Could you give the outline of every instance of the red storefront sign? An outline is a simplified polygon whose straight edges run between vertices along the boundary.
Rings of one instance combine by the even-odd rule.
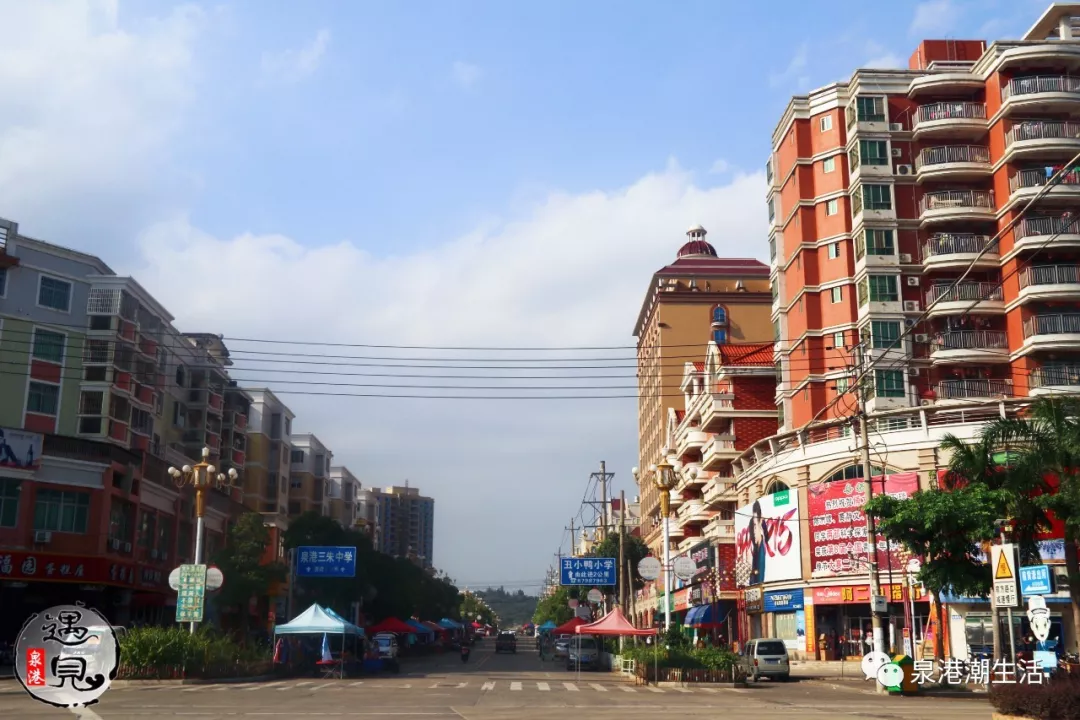
[[[690,588],[685,588],[675,592],[673,598],[673,610],[677,612],[685,610],[690,607]]]
[[[847,585],[811,588],[812,605],[865,604],[870,604],[870,592],[869,585]],[[881,584],[881,593],[886,596],[888,602],[904,602],[908,600],[908,593],[902,583]],[[928,600],[928,596],[918,597],[914,600],[919,601]]]
[[[820,483],[808,487],[808,512],[810,524],[810,550],[812,561],[812,572],[820,574],[827,573],[843,574],[865,572],[869,569],[867,547],[866,518],[862,510],[866,500],[865,484],[859,479]],[[875,495],[885,493],[901,499],[909,497],[917,491],[919,486],[916,472],[873,477],[873,490]],[[901,571],[906,567],[908,553],[897,543],[890,544],[879,536],[876,555],[879,569]]]
[[[34,552],[0,551],[0,580],[66,582],[111,585],[138,588],[164,590],[167,586],[168,574],[155,568],[137,566],[132,563],[116,562],[104,557],[86,557]]]

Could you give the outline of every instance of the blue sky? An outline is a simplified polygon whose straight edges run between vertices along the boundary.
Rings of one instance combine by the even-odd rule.
[[[935,0],[926,3],[379,2],[242,0],[183,5],[157,0],[59,0],[50,4],[0,0],[0,26],[13,29],[0,49],[0,213],[21,223],[23,233],[98,254],[119,271],[131,273],[174,314],[181,329],[296,342],[291,352],[313,352],[304,341],[475,346],[626,346],[651,272],[672,259],[687,226],[702,223],[722,255],[766,257],[764,166],[773,128],[791,95],[847,77],[857,65],[904,66],[920,38],[1018,37],[1048,5],[1030,0]],[[410,482],[437,498],[436,562],[465,584],[537,585],[599,459],[632,497],[630,468],[636,461],[635,399],[524,402],[368,399],[306,395],[287,375],[249,366],[236,374],[279,388],[297,414],[296,428],[317,433],[368,486]],[[634,384],[633,369],[604,382]],[[238,356],[258,347],[233,341]],[[612,350],[625,363],[634,353]]]

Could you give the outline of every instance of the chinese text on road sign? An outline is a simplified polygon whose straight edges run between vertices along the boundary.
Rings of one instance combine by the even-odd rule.
[[[616,581],[616,561],[612,558],[562,558],[560,573],[560,585],[614,585]]]

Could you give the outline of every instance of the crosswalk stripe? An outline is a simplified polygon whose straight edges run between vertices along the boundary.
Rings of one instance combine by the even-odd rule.
[[[677,692],[684,693],[691,693],[692,691],[688,689],[679,687],[674,687],[673,690]]]
[[[651,692],[656,693],[662,693],[665,691],[662,689],[657,687],[647,686],[645,689]]]
[[[619,689],[625,692],[634,693],[635,689],[631,687],[627,686],[620,686],[620,688]]]
[[[265,684],[253,684],[253,686],[244,688],[245,691],[254,691],[260,689],[267,689],[271,688],[278,687],[284,684],[283,680]]]
[[[364,684],[364,681],[357,681],[355,682],[350,683],[351,688],[352,687],[356,687]]]
[[[193,686],[195,687],[182,688],[181,692],[194,692],[205,691],[207,688],[200,686]]]
[[[563,684],[567,691],[578,692],[579,688],[573,683],[568,682],[564,682]]]
[[[314,684],[314,681],[302,681],[295,684],[294,687],[300,687],[308,685]]]
[[[329,682],[331,683],[327,683],[317,686],[319,687],[312,688],[313,692],[331,687],[340,687],[339,683],[333,682]]]
[[[543,691],[550,691],[550,687],[548,683],[544,682],[538,682],[537,684],[538,690]]]
[[[719,690],[714,688],[698,688],[703,692],[711,694],[714,694],[719,692]]]
[[[511,682],[510,687],[510,691],[522,691],[522,682]]]
[[[429,689],[436,689],[439,687],[439,683],[436,683],[429,686]]]
[[[604,686],[593,683],[590,683],[590,687],[594,689],[599,692],[607,692],[607,688],[604,687]]]
[[[465,688],[468,684],[467,680],[466,682],[461,682],[456,685],[456,689],[461,689]]]
[[[494,690],[495,686],[495,682],[486,682],[481,686],[481,691],[490,691]]]

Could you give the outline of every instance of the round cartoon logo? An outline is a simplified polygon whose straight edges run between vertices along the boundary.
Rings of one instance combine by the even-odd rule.
[[[71,708],[95,704],[116,676],[119,664],[119,643],[110,623],[97,611],[78,604],[55,606],[32,616],[24,625],[16,641],[15,675],[29,694],[41,702],[58,707]]]

